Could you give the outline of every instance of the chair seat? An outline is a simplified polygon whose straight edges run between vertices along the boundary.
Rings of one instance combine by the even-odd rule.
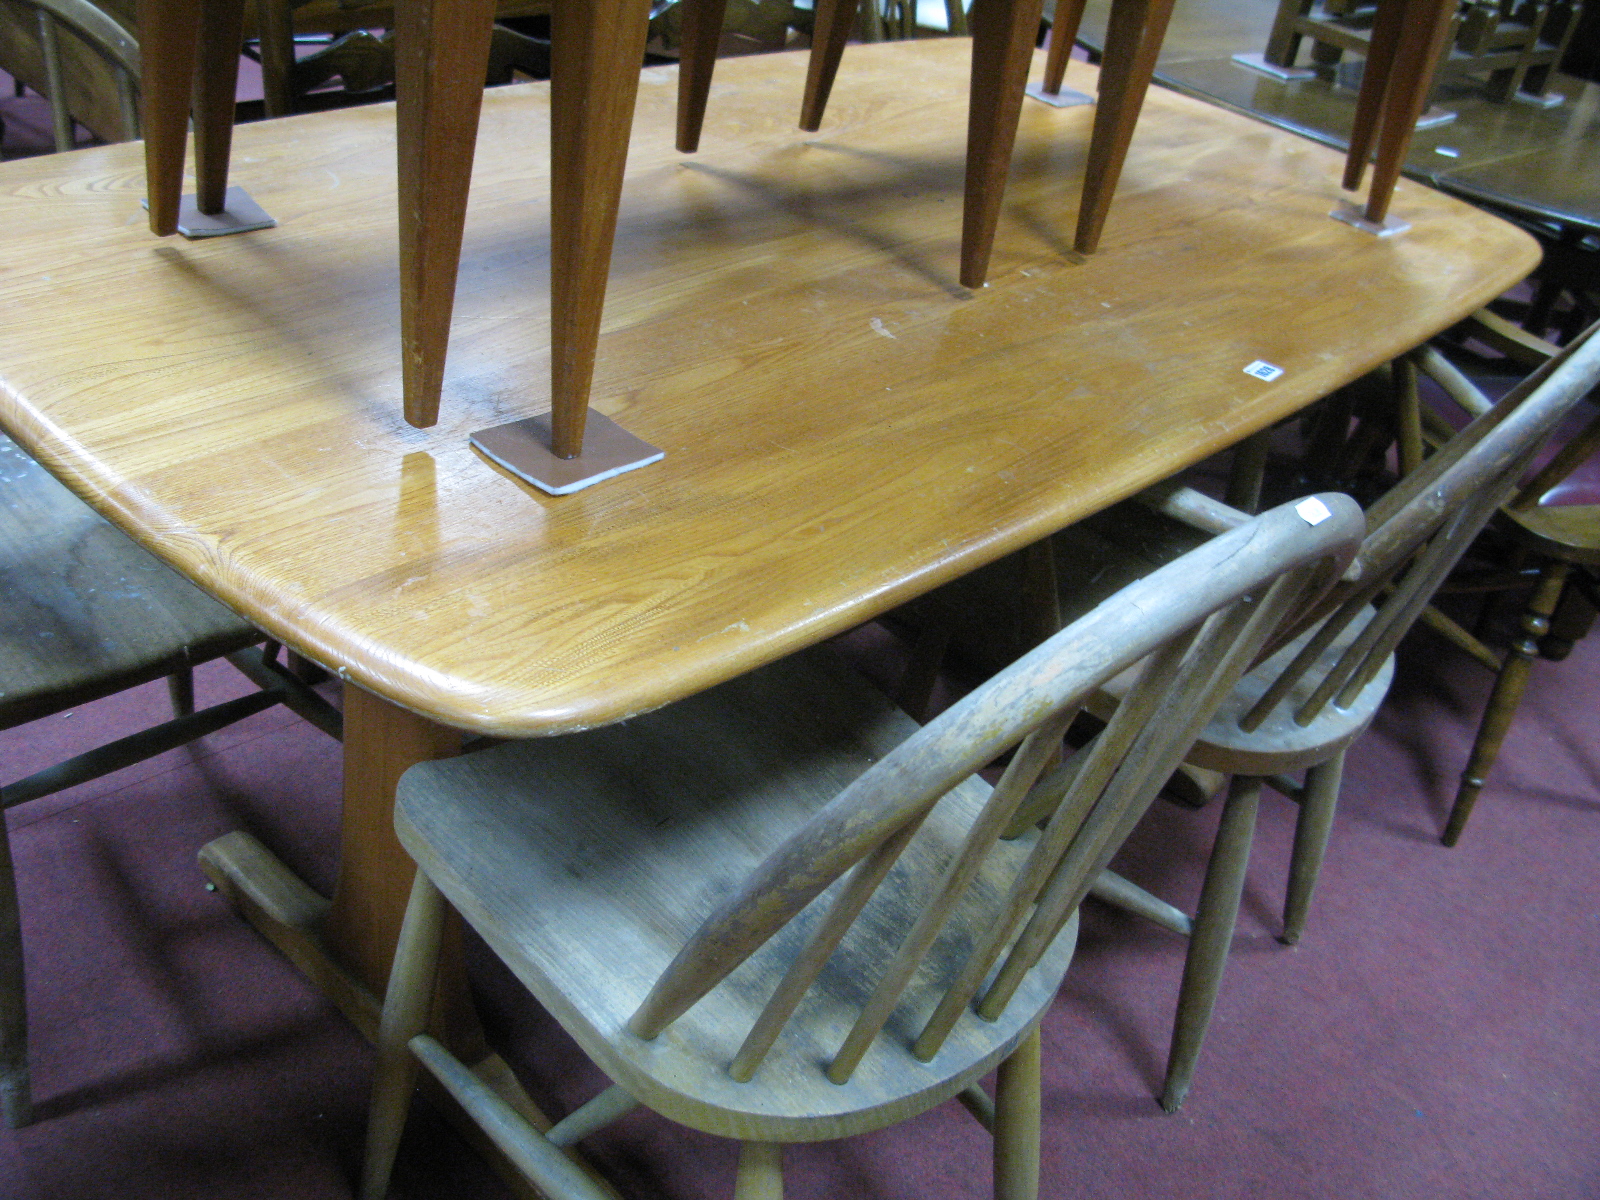
[[[0,652],[0,728],[8,728],[251,645],[263,636],[236,614],[173,572],[87,507],[8,438],[0,437]]]
[[[638,719],[578,735],[519,743],[413,768],[399,786],[395,825],[407,850],[538,999],[614,1081],[658,1112],[689,1126],[748,1140],[806,1141],[849,1135],[890,1124],[964,1088],[1008,1055],[1050,1003],[1073,953],[1077,918],[1068,924],[997,1023],[967,1012],[932,1063],[919,1063],[908,1050],[942,988],[915,984],[848,1084],[834,1085],[823,1074],[893,947],[881,931],[906,928],[927,897],[907,891],[906,879],[935,880],[990,791],[974,776],[939,802],[748,1085],[734,1080],[726,1069],[772,990],[839,883],[652,1042],[631,1035],[625,1025],[663,970],[715,906],[815,812],[918,726],[823,646]],[[993,907],[1035,840],[1030,834],[993,855],[943,937],[969,941],[985,928],[977,904]],[[929,959],[954,972],[965,954],[936,952]]]
[[[1547,557],[1570,563],[1586,565],[1600,565],[1600,504],[1571,504],[1544,506],[1504,512],[1504,516],[1515,527],[1515,536],[1530,548]]]

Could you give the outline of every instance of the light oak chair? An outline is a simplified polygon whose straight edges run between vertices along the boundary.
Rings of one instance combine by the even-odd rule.
[[[1573,474],[1600,455],[1600,415],[1569,436],[1556,454],[1517,490],[1496,516],[1491,530],[1506,560],[1488,574],[1478,572],[1450,582],[1444,590],[1482,592],[1532,587],[1508,649],[1498,651],[1441,611],[1431,607],[1423,613],[1424,622],[1496,674],[1494,685],[1440,840],[1447,846],[1457,845],[1517,712],[1536,656],[1559,661],[1590,628],[1600,605],[1600,505],[1593,496],[1594,487],[1567,487]],[[1562,352],[1553,345],[1535,339],[1489,313],[1481,313],[1471,324],[1476,335],[1498,344],[1523,361],[1554,358]],[[1417,367],[1432,377],[1470,414],[1489,410],[1488,398],[1443,356],[1431,350],[1418,355]],[[1597,325],[1577,340],[1594,339]]]
[[[72,107],[80,92],[92,88],[99,78],[71,79],[71,65],[75,60],[61,35],[62,26],[68,29],[98,57],[96,76],[109,76],[114,96],[89,95],[83,102],[98,114],[107,113],[111,127],[101,120],[94,121],[109,140],[133,140],[139,137],[138,92],[140,73],[140,53],[136,35],[113,13],[84,0],[12,0],[32,11],[42,78],[37,88],[49,102],[55,150],[64,151],[74,148],[75,137]]]
[[[644,717],[579,735],[511,744],[410,770],[399,786],[395,828],[419,867],[385,1004],[362,1196],[384,1195],[419,1059],[546,1194],[567,1199],[602,1195],[560,1150],[637,1105],[742,1143],[736,1195],[743,1200],[781,1195],[781,1144],[840,1137],[905,1120],[956,1094],[995,1135],[995,1195],[1018,1200],[1038,1193],[1039,1023],[1074,952],[1077,904],[1223,695],[1283,622],[1343,573],[1361,533],[1359,508],[1333,494],[1315,526],[1287,505],[1137,583],[920,728],[821,646]],[[457,909],[615,1083],[542,1136],[526,1126],[424,1031],[447,907]],[[1065,727],[1100,684],[1127,672],[1128,700],[1071,776],[1050,768]],[[1000,841],[1019,806],[1045,803],[1054,815],[1042,831]],[[1015,746],[1001,781],[992,788],[973,773]],[[1000,1082],[992,1100],[976,1082],[998,1065]]]
[[[1346,750],[1369,725],[1392,677],[1392,651],[1487,521],[1514,490],[1529,461],[1559,422],[1593,385],[1600,368],[1600,338],[1568,349],[1452,438],[1367,510],[1368,533],[1349,576],[1318,605],[1299,618],[1298,638],[1252,669],[1205,728],[1187,758],[1188,765],[1233,776],[1197,911],[1192,916],[1108,871],[1097,881],[1094,894],[1191,938],[1161,1101],[1170,1112],[1180,1107],[1190,1087],[1220,986],[1241,896],[1260,791],[1264,784],[1300,804],[1285,902],[1283,941],[1300,939],[1331,832]],[[1186,487],[1169,483],[1051,538],[1045,570],[1059,573],[1049,588],[1027,583],[1028,562],[1005,561],[936,592],[922,606],[920,652],[925,656],[948,646],[982,669],[994,668],[1025,648],[1030,632],[1048,623],[1038,612],[1045,591],[1066,619],[1093,608],[1107,593],[1169,562],[1215,532],[1242,524],[1247,516]],[[1089,702],[1091,712],[1108,718],[1120,703],[1117,687],[1107,687]],[[931,678],[927,664],[914,662],[907,674]],[[1039,814],[1023,809],[1017,827]]]
[[[101,776],[185,744],[277,703],[285,703],[337,738],[339,713],[275,662],[275,649],[253,650],[263,634],[152,557],[86,507],[8,439],[0,438],[0,728],[11,728],[165,676],[176,718],[0,787],[0,811]],[[0,1113],[13,1129],[31,1121],[23,960],[17,895],[9,842],[0,819]],[[226,655],[260,689],[198,712],[194,711],[192,666]]]

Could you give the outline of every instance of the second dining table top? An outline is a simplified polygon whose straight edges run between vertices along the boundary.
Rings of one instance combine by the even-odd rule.
[[[699,154],[673,151],[674,69],[647,69],[640,91],[593,395],[594,407],[667,452],[661,462],[569,496],[543,496],[470,449],[469,433],[548,409],[548,88],[535,84],[493,90],[485,99],[440,424],[418,431],[401,419],[391,105],[265,121],[236,131],[233,177],[281,222],[264,232],[198,242],[151,238],[143,220],[140,146],[111,146],[0,166],[0,424],[98,510],[276,638],[383,698],[450,726],[511,737],[580,729],[649,710],[838,632],[1126,496],[1245,437],[1438,332],[1523,277],[1538,261],[1532,239],[1463,203],[1402,182],[1393,209],[1412,229],[1380,240],[1329,219],[1342,160],[1332,150],[1179,95],[1152,89],[1098,254],[1086,260],[1069,249],[1092,111],[1026,103],[988,286],[971,292],[957,284],[968,43],[936,39],[849,48],[820,134],[795,129],[806,55],[790,53],[720,62]],[[1068,85],[1093,90],[1094,69],[1074,62]],[[1257,360],[1283,370],[1271,383],[1244,373]]]

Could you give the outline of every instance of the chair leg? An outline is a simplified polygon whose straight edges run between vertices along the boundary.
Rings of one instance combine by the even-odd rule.
[[[1300,800],[1284,913],[1284,928],[1281,939],[1285,944],[1296,944],[1302,935],[1312,897],[1326,852],[1341,785],[1345,755],[1342,751],[1332,759],[1308,769]]]
[[[745,1142],[741,1144],[733,1200],[782,1200],[783,1192],[782,1159],[782,1145],[775,1143]]]
[[[974,0],[969,20],[973,36],[960,276],[962,286],[980,288],[986,279],[1042,7],[1042,0]]]
[[[815,0],[813,34],[799,128],[807,132],[818,131],[845,48],[853,28],[857,5],[847,0]]]
[[[244,20],[244,0],[206,0],[202,17],[193,99],[195,145],[196,203],[199,212],[212,216],[224,210],[235,109],[238,71]]]
[[[1420,14],[1419,19],[1407,22],[1396,48],[1376,141],[1376,160],[1364,216],[1368,222],[1382,225],[1419,117],[1433,88],[1437,66],[1457,8],[1453,0],[1413,0],[1410,12]]]
[[[1093,133],[1086,164],[1085,181],[1074,246],[1083,255],[1096,251],[1171,15],[1174,0],[1114,0],[1108,27]]]
[[[4,823],[4,810],[0,807],[0,1114],[8,1128],[18,1129],[32,1122],[27,1043],[25,978],[19,907],[9,838]]]
[[[1047,56],[1041,88],[1045,94],[1058,95],[1063,85],[1064,76],[1080,27],[1087,0],[1058,0],[1055,11],[1048,43]]]
[[[1198,1058],[1214,1009],[1234,931],[1248,863],[1262,783],[1258,778],[1236,776],[1232,782],[1212,851],[1193,928],[1178,1003],[1161,1105],[1168,1112],[1177,1112],[1190,1090]]]
[[[477,130],[492,35],[493,0],[462,0],[457,5],[438,0],[398,0],[395,9],[396,135],[403,399],[405,421],[421,429],[437,422]]]
[[[170,702],[174,717],[181,718],[192,714],[195,710],[195,698],[193,672],[191,668],[184,667],[167,675],[167,683]]]
[[[380,1023],[377,1061],[360,1192],[362,1200],[379,1200],[386,1195],[395,1156],[404,1127],[417,1072],[417,1063],[408,1046],[411,1038],[425,1031],[431,1003],[446,909],[444,898],[420,868],[416,874],[400,935]]]
[[[180,206],[192,87],[200,44],[204,0],[138,0],[141,64],[141,127],[144,135],[148,214],[151,231],[163,237],[176,232]]]
[[[698,146],[725,15],[726,0],[683,0],[680,33],[680,66],[677,114],[676,148],[682,153],[694,153]]]
[[[998,1069],[993,1132],[994,1188],[995,1200],[1036,1200],[1039,1191],[1041,1119],[1041,1033],[1036,1025]]]
[[[1370,36],[1341,186],[1346,190],[1354,191],[1360,188],[1385,107],[1388,85],[1406,12],[1406,4],[1392,0],[1385,0],[1377,6]]]
[[[1559,602],[1570,568],[1566,563],[1549,562],[1542,571],[1533,595],[1522,616],[1522,631],[1512,644],[1498,676],[1441,839],[1444,845],[1452,847],[1456,845],[1501,748],[1521,700],[1533,660],[1538,653],[1539,639],[1548,631],[1550,618]]]

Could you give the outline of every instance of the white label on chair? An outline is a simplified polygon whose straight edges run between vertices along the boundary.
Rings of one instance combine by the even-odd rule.
[[[1308,497],[1296,504],[1295,510],[1308,524],[1315,526],[1332,516],[1331,510],[1319,499],[1315,497]]]
[[[1261,360],[1256,360],[1244,368],[1244,373],[1266,382],[1272,382],[1284,374],[1284,369]]]

